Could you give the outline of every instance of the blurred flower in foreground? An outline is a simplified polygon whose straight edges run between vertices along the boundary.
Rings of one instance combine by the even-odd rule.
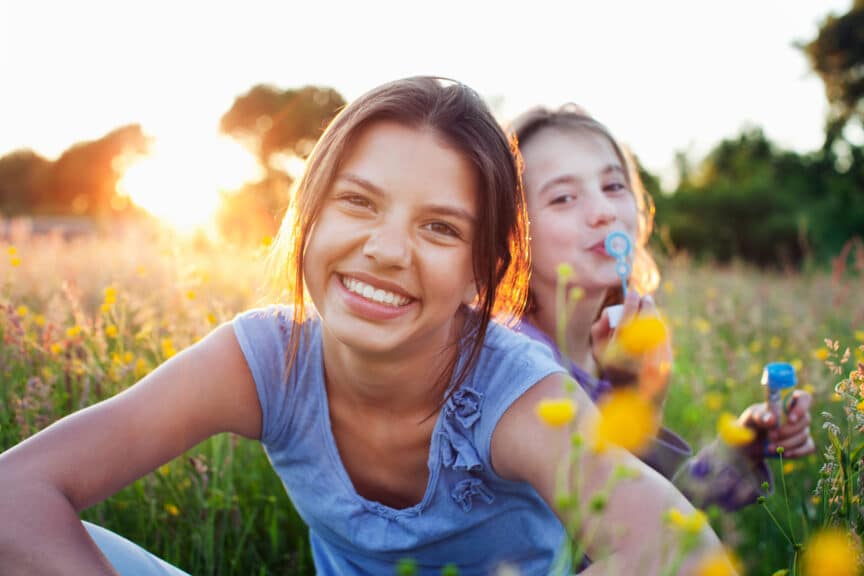
[[[611,443],[637,454],[646,447],[656,432],[657,426],[657,420],[654,408],[651,402],[636,390],[619,390],[610,394],[599,403],[600,418],[595,431],[595,450],[604,451]]]
[[[853,543],[848,535],[836,529],[829,529],[813,535],[805,546],[803,557],[804,576],[820,576],[824,575],[841,576],[855,576],[858,572],[857,558],[859,553],[858,547]]]
[[[755,439],[755,431],[738,423],[737,420],[733,414],[727,412],[720,415],[717,427],[720,439],[728,445],[737,447],[749,444]]]
[[[576,413],[576,404],[572,399],[566,398],[560,398],[556,399],[545,399],[539,402],[535,409],[537,415],[544,423],[552,427],[561,427],[566,425],[572,421]]]
[[[733,576],[742,573],[742,567],[740,562],[735,555],[730,550],[723,552],[714,552],[706,556],[701,560],[696,568],[695,576]]]
[[[676,508],[672,508],[667,511],[666,518],[670,525],[685,532],[694,534],[699,532],[707,525],[707,516],[700,510],[696,509],[690,514],[685,514]]]
[[[637,316],[620,327],[616,338],[621,348],[626,352],[634,356],[641,355],[654,350],[666,341],[667,335],[665,324],[658,316]]]

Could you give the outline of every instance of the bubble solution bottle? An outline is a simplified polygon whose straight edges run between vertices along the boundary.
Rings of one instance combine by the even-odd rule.
[[[785,423],[786,415],[791,408],[792,394],[797,383],[796,369],[790,364],[783,361],[765,364],[760,382],[765,388],[765,396],[769,409],[774,414],[778,427]]]

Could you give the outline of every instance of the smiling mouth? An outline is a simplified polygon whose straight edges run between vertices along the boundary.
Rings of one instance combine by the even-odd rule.
[[[373,302],[396,308],[407,305],[413,301],[413,299],[385,290],[346,276],[340,276],[340,280],[343,286],[349,291]]]

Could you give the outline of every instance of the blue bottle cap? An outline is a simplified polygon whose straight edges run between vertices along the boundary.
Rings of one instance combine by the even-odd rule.
[[[773,362],[765,365],[762,375],[761,384],[766,385],[773,390],[778,390],[796,386],[797,380],[795,369],[791,364],[783,362]]]

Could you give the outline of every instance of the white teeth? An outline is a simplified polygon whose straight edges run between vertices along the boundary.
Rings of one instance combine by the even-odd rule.
[[[408,303],[410,299],[382,289],[375,287],[352,278],[342,277],[341,280],[344,286],[350,291],[373,301],[393,306],[401,306]]]

